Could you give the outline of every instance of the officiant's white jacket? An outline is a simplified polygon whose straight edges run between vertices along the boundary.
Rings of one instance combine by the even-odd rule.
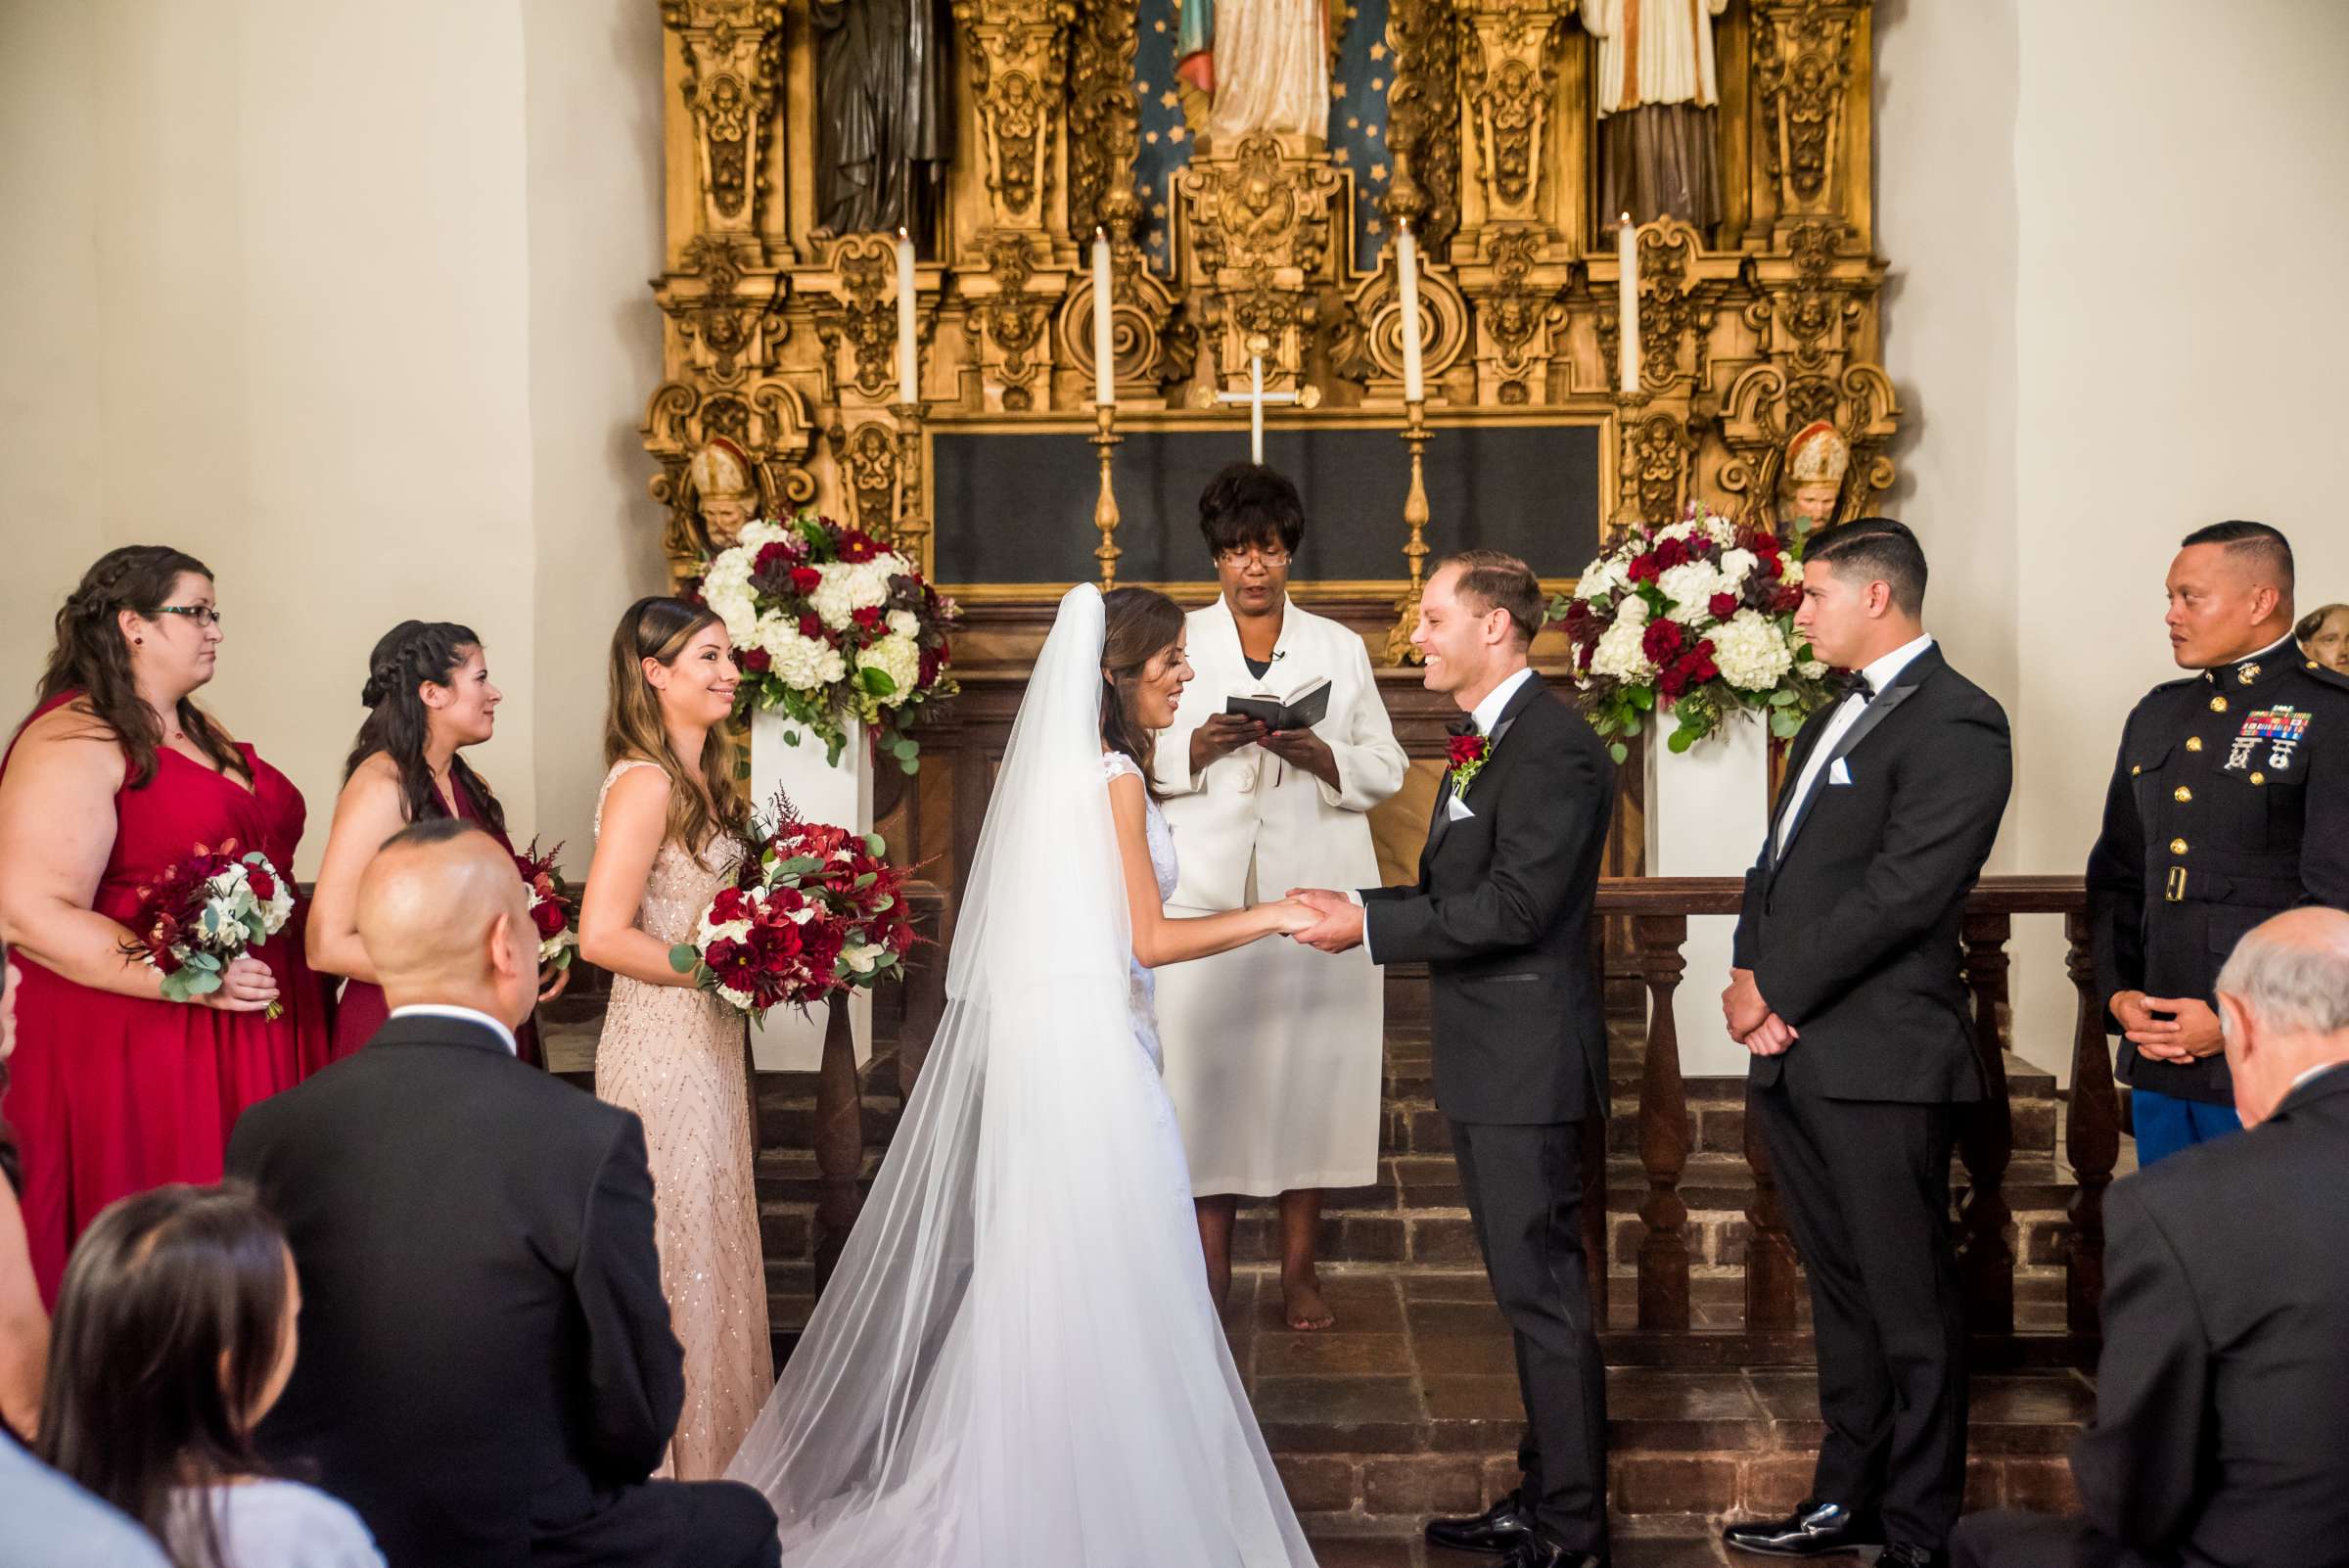
[[[1187,655],[1196,676],[1185,690],[1174,724],[1157,740],[1156,774],[1178,850],[1179,881],[1169,903],[1202,911],[1243,907],[1252,856],[1260,899],[1280,898],[1290,887],[1363,887],[1381,881],[1365,813],[1400,790],[1408,763],[1379,696],[1363,641],[1346,626],[1287,602],[1273,662],[1261,682],[1247,669],[1234,618],[1221,596],[1187,617]],[[1326,715],[1313,731],[1334,753],[1340,784],[1336,789],[1252,744],[1190,773],[1188,763],[1192,735],[1234,695],[1284,696],[1324,675],[1332,683]]]

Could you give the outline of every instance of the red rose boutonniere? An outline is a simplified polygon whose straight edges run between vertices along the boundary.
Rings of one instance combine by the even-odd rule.
[[[1452,735],[1448,742],[1448,771],[1455,796],[1463,794],[1490,757],[1490,739],[1482,734]]]

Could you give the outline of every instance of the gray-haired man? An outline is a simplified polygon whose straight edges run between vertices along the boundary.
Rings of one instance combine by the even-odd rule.
[[[2148,1564],[2216,1568],[2341,1562],[2349,1542],[2349,1249],[2340,1244],[2342,1174],[2349,1166],[2349,913],[2312,905],[2274,916],[2242,938],[2217,979],[2219,1009],[2236,1107],[2251,1135],[2203,1145],[2114,1185],[2108,1197],[2104,1331],[2096,1414],[2074,1448],[2073,1466],[2086,1521],[2007,1513],[1975,1515],[1959,1523],[1954,1545],[1961,1568],[2135,1568]]]

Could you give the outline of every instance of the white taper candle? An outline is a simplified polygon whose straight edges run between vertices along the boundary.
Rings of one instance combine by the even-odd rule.
[[[1092,315],[1095,392],[1094,399],[1097,405],[1111,405],[1115,403],[1114,346],[1111,282],[1111,251],[1105,232],[1097,227],[1092,244],[1091,262],[1093,296]]]
[[[1619,365],[1620,391],[1627,395],[1639,392],[1641,372],[1641,350],[1638,314],[1638,284],[1636,251],[1636,230],[1627,210],[1621,216],[1618,232],[1619,265]]]
[[[906,404],[918,402],[918,363],[916,334],[916,292],[914,248],[906,230],[900,227],[896,243],[898,325],[898,375],[900,402]]]
[[[1414,235],[1406,219],[1400,227],[1398,255],[1403,317],[1401,331],[1405,388],[1404,395],[1407,403],[1424,401],[1418,254]]]

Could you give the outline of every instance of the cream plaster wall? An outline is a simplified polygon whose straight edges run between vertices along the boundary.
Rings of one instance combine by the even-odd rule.
[[[601,647],[621,605],[659,580],[656,519],[628,451],[636,413],[659,374],[659,330],[644,285],[659,263],[658,14],[636,0],[403,0],[399,6],[274,0],[197,6],[169,0],[21,0],[0,15],[0,191],[10,350],[0,373],[0,527],[7,534],[0,678],[17,710],[47,641],[46,620],[80,570],[105,547],[136,539],[175,542],[214,567],[232,633],[209,702],[301,786],[312,810],[300,869],[315,867],[372,641],[406,616],[462,621],[481,632],[506,699],[499,736],[478,755],[521,830],[586,842],[602,705]]]

